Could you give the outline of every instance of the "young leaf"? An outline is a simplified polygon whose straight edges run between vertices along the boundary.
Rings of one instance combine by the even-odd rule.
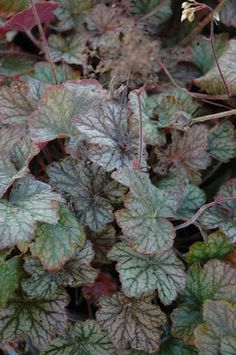
[[[142,120],[144,139],[145,143],[155,145],[161,145],[165,144],[165,136],[163,132],[158,128],[157,121],[152,120],[154,111],[157,105],[157,100],[156,96],[147,97],[148,96],[144,88],[139,89],[131,91],[129,95],[129,107],[132,113],[131,120],[131,126],[133,131],[139,134],[139,126],[140,120]],[[140,109],[141,111],[141,118],[140,115]]]
[[[30,30],[37,25],[37,22],[34,16],[33,12],[32,7],[30,7],[20,12],[15,15],[2,26],[0,27],[0,31],[1,33],[5,33],[10,30],[13,30],[25,32],[28,30]],[[50,21],[54,18],[53,11],[58,8],[58,4],[54,2],[50,1],[50,2],[41,1],[41,2],[35,4],[39,18],[41,23],[45,23]]]
[[[178,292],[182,291],[185,287],[185,276],[183,264],[177,258],[172,250],[165,251],[161,255],[145,256],[133,251],[129,246],[124,243],[117,243],[108,254],[108,257],[112,260],[117,262],[117,270],[119,273],[123,291],[129,297],[136,297],[154,290],[157,289],[159,297],[162,303],[166,305],[171,304],[173,300],[175,300]]]
[[[83,228],[77,221],[73,214],[66,205],[60,205],[60,219],[58,224],[54,225],[43,223],[38,224],[35,235],[36,235],[35,242],[32,243],[30,248],[33,256],[39,258],[44,268],[50,271],[55,271],[63,267],[64,264],[75,256],[77,248],[84,246],[86,237]]]
[[[217,231],[207,236],[207,239],[203,242],[197,242],[193,244],[190,248],[188,253],[186,256],[186,261],[190,264],[195,262],[199,262],[204,263],[209,260],[212,259],[216,259],[216,258],[220,259],[224,258],[224,256],[233,251],[233,246],[225,235],[219,231]]]
[[[235,76],[236,78],[236,67],[232,58],[234,58],[236,51],[236,39],[231,39],[228,46],[218,60],[221,71],[229,91],[230,95],[235,95],[236,93]],[[194,83],[203,90],[210,94],[216,95],[225,94],[225,90],[220,73],[219,73],[216,63],[211,69],[203,76],[194,80]]]
[[[51,164],[48,169],[48,173],[50,178],[50,184],[55,187],[56,190],[67,194],[71,196],[74,207],[80,222],[96,232],[101,231],[107,223],[112,222],[113,218],[113,210],[112,203],[121,203],[125,189],[116,182],[112,180],[104,170],[94,164],[87,164],[84,162],[78,162],[68,157],[62,161]]]
[[[57,334],[62,332],[66,328],[67,316],[65,310],[65,308],[69,302],[67,293],[55,293],[54,295],[48,298],[41,298],[29,299],[23,294],[18,294],[9,302],[7,307],[0,310],[0,340],[5,343],[9,341],[24,340],[28,336],[30,337],[34,345],[41,349],[45,347]]]
[[[113,293],[117,291],[117,285],[115,281],[111,276],[110,274],[104,272],[100,272],[97,277],[95,281],[91,284],[86,284],[82,286],[82,289],[84,297],[90,301],[96,304],[97,304],[102,297],[106,296],[111,297]]]
[[[18,257],[13,257],[13,258],[6,260],[4,260],[4,259],[0,261],[0,286],[1,284],[0,293],[0,308],[1,308],[5,307],[7,302],[13,294],[14,292],[19,286],[20,279],[23,274],[22,262],[20,258]]]
[[[208,150],[211,155],[218,160],[225,163],[236,156],[236,139],[234,125],[230,122],[225,122],[220,125],[216,125],[209,131],[208,142]]]
[[[213,355],[217,354],[228,355],[234,355],[236,348],[236,307],[226,302],[221,302],[209,300],[205,302],[204,307],[203,313],[203,317],[206,323],[201,325],[196,329],[195,334],[195,343],[202,355]]]
[[[34,109],[31,102],[28,97],[28,88],[26,84],[20,81],[17,81],[12,83],[11,87],[3,86],[0,89],[0,99],[1,103],[0,120],[0,125],[15,124],[19,125],[20,124],[25,124],[27,121],[30,115]]]
[[[58,213],[59,202],[64,202],[59,194],[52,192],[50,186],[46,184],[36,180],[31,176],[27,176],[16,181],[14,186],[11,191],[9,201],[5,199],[0,199],[0,233],[1,237],[0,242],[0,248],[3,249],[3,248],[16,245],[20,241],[30,241],[33,237],[36,221],[47,222],[45,223],[56,224],[59,218]]]
[[[193,343],[194,337],[194,331],[197,326],[201,323],[202,319],[201,312],[198,306],[197,306],[193,304],[183,304],[174,309],[175,310],[171,313],[171,317],[172,325],[171,330],[172,334],[174,337],[182,339],[188,343]]]
[[[157,252],[161,252],[172,247],[175,234],[173,225],[168,221],[166,217],[171,217],[173,214],[171,203],[168,199],[168,195],[164,192],[152,185],[150,180],[147,174],[140,172],[126,170],[118,172],[114,172],[112,175],[113,178],[122,184],[130,188],[130,192],[125,198],[125,205],[126,209],[120,210],[115,214],[117,222],[122,229],[125,237],[136,250],[142,253],[149,254],[154,254]]]
[[[92,249],[91,242],[88,241],[85,246],[82,250],[78,249],[74,258],[66,263],[62,269],[56,272],[49,272],[43,268],[39,260],[35,259],[31,257],[27,257],[24,266],[25,270],[31,275],[31,277],[22,281],[22,286],[26,293],[31,297],[47,297],[54,294],[62,286],[78,287],[84,284],[91,283],[95,280],[97,276],[97,271],[90,264],[94,256],[94,253]]]
[[[108,171],[111,171],[115,169],[126,167],[131,167],[133,161],[138,159],[138,153],[139,141],[138,136],[129,130],[127,113],[126,109],[115,103],[110,101],[107,101],[98,107],[89,110],[84,114],[79,115],[74,119],[76,128],[83,134],[85,134],[87,140],[90,145],[89,150],[89,156],[91,160]],[[145,163],[145,159],[143,156],[143,163]]]
[[[62,85],[54,86],[45,91],[43,96],[38,106],[38,111],[36,111],[31,115],[29,124],[31,137],[35,142],[46,142],[58,138],[76,136],[76,130],[72,121],[73,117],[79,113],[83,113],[91,107],[96,106],[104,97],[104,91],[96,81],[84,80],[80,82],[68,82]]]
[[[160,174],[165,174],[172,173],[176,175],[181,175],[188,178],[195,183],[200,181],[200,175],[199,170],[206,169],[209,164],[209,154],[207,153],[208,143],[208,131],[205,125],[195,125],[182,134],[178,132],[174,132],[172,135],[172,142],[166,150],[158,148],[157,147],[155,151],[158,159],[158,163],[155,170]]]
[[[115,355],[115,351],[109,339],[106,334],[94,320],[88,320],[84,322],[80,321],[76,322],[74,326],[72,326],[64,333],[58,336],[55,340],[51,342],[47,349],[43,353],[43,355],[71,355],[80,354],[93,355],[97,354],[106,355]]]
[[[92,232],[91,230],[87,236],[88,239],[92,241],[93,247],[95,251],[95,256],[94,261],[98,263],[107,264],[111,263],[111,261],[107,259],[107,254],[108,252],[113,246],[116,242],[117,241],[116,232],[113,226],[109,225],[106,227],[100,232]]]
[[[85,43],[85,39],[84,35],[78,35],[78,34],[71,36],[63,37],[59,35],[53,35],[55,34],[49,36],[48,40],[49,48],[53,61],[56,62],[62,61],[69,64],[86,65],[86,57],[85,50],[86,48]]]
[[[166,323],[166,319],[165,315],[158,306],[151,304],[150,297],[138,299],[132,299],[128,298],[121,293],[117,293],[110,297],[105,297],[100,300],[100,308],[96,314],[98,322],[102,328],[106,330],[115,347],[121,349],[129,345],[134,348],[140,350],[145,350],[149,352],[153,352],[159,349],[160,343],[161,331],[160,329],[162,325]]]
[[[187,282],[186,289],[184,294],[188,299],[192,299],[196,303],[200,305],[207,299],[218,300],[223,300],[235,303],[236,299],[236,276],[235,269],[228,263],[224,261],[214,259],[209,261],[205,264],[203,268],[198,264],[194,264],[190,267],[187,278]]]
[[[219,227],[220,231],[222,231],[229,239],[232,243],[236,243],[236,201],[228,201],[212,207],[203,212],[203,213],[199,220],[202,227],[208,229],[214,229]],[[225,198],[236,197],[236,179],[231,179],[222,185],[216,197],[216,200],[221,198]]]

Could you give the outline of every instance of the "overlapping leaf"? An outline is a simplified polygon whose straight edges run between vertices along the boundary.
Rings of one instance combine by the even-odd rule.
[[[228,46],[218,60],[221,71],[229,91],[231,95],[236,95],[236,87],[235,83],[236,69],[233,59],[235,57],[236,47],[236,39],[231,39]],[[203,76],[199,78],[194,80],[194,83],[203,90],[210,94],[225,94],[225,90],[221,76],[218,69],[217,65],[215,64],[212,69],[211,69]]]
[[[58,35],[52,34],[48,39],[49,48],[53,61],[56,62],[62,61],[69,64],[86,65],[85,40],[85,36],[76,34],[76,35],[65,37]]]
[[[214,355],[218,353],[224,355],[234,355],[236,350],[236,308],[232,304],[225,302],[211,301],[207,301],[204,305],[203,314],[203,318],[206,323],[199,326],[198,327],[195,332],[195,336],[196,338],[195,343],[197,347],[202,355]]]
[[[28,4],[27,0],[2,0],[0,6],[0,16],[3,17],[10,17],[16,13],[22,10],[28,6]]]
[[[236,138],[234,126],[231,122],[225,122],[220,125],[216,125],[209,131],[208,142],[208,150],[211,155],[218,160],[222,162],[228,162],[228,161],[236,156]]]
[[[97,275],[97,271],[91,266],[91,262],[94,256],[94,253],[92,247],[91,242],[88,241],[85,246],[82,250],[78,249],[74,258],[66,263],[62,269],[56,272],[49,272],[42,268],[40,261],[31,257],[26,258],[26,261],[24,266],[26,271],[31,275],[31,277],[22,281],[22,285],[26,293],[31,297],[47,297],[52,295],[62,286],[78,287],[82,285],[82,284],[91,283],[96,279]]]
[[[137,90],[133,90],[129,95],[129,106],[132,113],[131,122],[132,130],[138,134],[139,134],[139,130],[140,120],[142,121],[143,128],[144,140],[147,144],[160,145],[165,144],[165,136],[163,132],[159,129],[157,124],[158,122],[153,120],[154,116],[153,114],[155,109],[157,105],[157,96],[153,96],[149,97],[143,88]]]
[[[236,13],[235,4],[233,0],[229,0],[222,9],[220,13],[220,21],[225,25],[231,27],[236,27],[236,22],[235,18]]]
[[[96,81],[85,80],[80,82],[68,82],[62,85],[54,86],[45,91],[43,96],[38,106],[38,110],[31,115],[30,122],[30,133],[33,140],[37,142],[44,142],[52,140],[59,137],[72,137],[76,135],[76,129],[71,119],[79,113],[84,114],[91,106],[94,107],[104,98],[105,92]]]
[[[1,286],[0,291],[0,308],[5,307],[8,300],[12,295],[17,288],[19,287],[20,279],[23,273],[22,264],[22,260],[18,257],[13,257],[13,258],[6,260],[0,260],[0,282]]]
[[[101,299],[100,304],[101,308],[97,311],[97,319],[102,328],[106,330],[109,336],[113,342],[115,347],[120,349],[125,348],[128,344],[132,347],[139,350],[145,350],[149,352],[153,352],[159,349],[161,333],[160,327],[166,322],[166,318],[164,314],[158,306],[151,304],[151,300],[150,297],[139,299],[131,299],[125,296],[121,293],[117,293],[110,297],[105,297]]]
[[[111,101],[108,101],[99,106],[101,107],[88,110],[85,114],[78,115],[75,120],[75,125],[78,130],[85,135],[90,144],[89,151],[89,156],[92,161],[101,166],[107,171],[111,171],[116,168],[131,167],[133,161],[138,159],[139,149],[138,151],[139,143],[138,136],[129,130],[128,119],[128,114],[125,108]],[[145,164],[145,159],[143,156],[143,164]]]
[[[211,259],[217,258],[221,260],[224,256],[233,251],[233,247],[229,240],[224,234],[219,231],[217,231],[207,236],[207,239],[203,242],[197,242],[193,244],[190,248],[188,253],[186,256],[186,261],[189,263],[197,262],[201,262],[203,263]]]
[[[176,218],[190,218],[193,216],[197,209],[204,205],[206,199],[204,191],[202,190],[196,186],[191,184],[187,184],[184,190],[182,198],[182,201],[178,209],[177,208]]]
[[[64,264],[75,255],[78,247],[83,247],[85,243],[85,234],[82,227],[67,206],[61,204],[60,211],[60,219],[58,224],[54,225],[44,223],[40,223],[37,227],[35,235],[36,235],[36,240],[32,243],[30,248],[33,256],[38,257],[45,268],[50,271],[55,271],[63,267]]]
[[[81,354],[92,355],[96,354],[107,355],[114,355],[115,351],[107,335],[106,334],[95,321],[91,320],[84,321],[86,322],[78,321],[72,326],[64,333],[60,335],[55,339],[43,353],[43,355],[68,355]]]
[[[220,204],[212,207],[203,212],[202,216],[200,218],[200,223],[204,228],[209,229],[213,229],[218,228],[230,239],[231,243],[236,243],[236,201],[231,201],[227,201]],[[236,179],[232,179],[222,185],[215,199],[228,198],[232,198],[230,197],[236,198]]]
[[[9,302],[7,307],[0,310],[0,338],[1,342],[15,341],[16,340],[24,339],[28,336],[30,337],[34,345],[40,348],[45,347],[57,334],[62,332],[66,327],[67,316],[65,310],[69,300],[67,294],[63,293],[56,293],[52,296],[47,298],[42,298],[28,299],[26,295],[22,294],[17,295]]]
[[[33,237],[36,221],[47,222],[45,223],[56,224],[59,218],[58,213],[59,202],[63,201],[60,195],[52,191],[50,186],[36,180],[31,176],[27,176],[16,181],[14,186],[10,193],[9,200],[4,199],[0,199],[0,248],[3,248],[16,245],[19,241],[30,241]]]
[[[168,194],[155,187],[151,182],[147,174],[128,170],[117,172],[113,172],[112,177],[122,184],[130,188],[130,192],[125,198],[125,205],[126,209],[120,210],[115,214],[117,222],[122,229],[124,236],[136,250],[142,253],[149,254],[166,250],[172,247],[175,235],[174,226],[166,219],[174,215],[172,200],[168,200]]]
[[[121,202],[125,189],[116,182],[112,180],[104,170],[94,164],[87,164],[84,162],[79,162],[75,161],[70,158],[67,158],[62,161],[51,164],[48,169],[48,173],[50,178],[50,183],[59,191],[69,195],[72,199],[72,201],[80,222],[81,223],[89,227],[96,232],[103,229],[105,225],[113,220],[113,209],[112,204]]]
[[[100,299],[105,296],[111,297],[117,290],[118,286],[114,279],[112,278],[110,274],[104,272],[100,272],[97,277],[96,279],[93,283],[83,285],[82,288],[83,294],[86,299],[93,302],[93,303],[98,304]]]
[[[23,74],[32,70],[35,62],[35,59],[22,54],[20,51],[13,54],[9,53],[8,56],[6,53],[0,60],[0,75],[11,77],[15,77],[15,76]]]
[[[119,273],[123,291],[129,297],[136,297],[154,290],[157,289],[159,297],[162,303],[166,305],[170,304],[174,300],[176,299],[178,293],[184,289],[185,285],[185,275],[182,262],[177,258],[172,250],[169,250],[160,255],[146,256],[133,251],[129,246],[124,243],[117,243],[108,254],[109,258],[114,261],[117,261],[117,270]]]
[[[191,181],[196,182],[200,182],[200,175],[199,170],[206,169],[209,163],[209,156],[207,152],[208,144],[208,131],[205,125],[195,125],[187,130],[184,134],[175,131],[172,135],[172,142],[166,150],[158,148],[156,148],[156,152],[158,160],[156,167],[156,171],[160,174],[174,173],[172,174],[187,176]]]

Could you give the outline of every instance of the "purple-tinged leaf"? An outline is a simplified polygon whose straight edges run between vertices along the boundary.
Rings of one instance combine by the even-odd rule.
[[[220,21],[225,25],[229,27],[236,27],[236,11],[235,4],[234,0],[230,0],[225,4],[220,12]]]
[[[139,151],[139,140],[138,135],[130,131],[128,123],[128,113],[126,109],[119,105],[108,100],[99,107],[88,110],[85,114],[79,114],[74,120],[76,128],[83,134],[85,135],[87,140],[90,145],[88,155],[91,160],[108,171],[111,171],[115,169],[132,166],[132,161],[137,160]],[[145,165],[145,157],[143,157],[143,162]]]
[[[115,348],[122,349],[129,345],[138,350],[144,350],[148,352],[153,352],[158,350],[160,346],[160,339],[162,332],[160,327],[166,323],[165,314],[161,311],[160,307],[151,303],[150,297],[138,299],[132,299],[125,296],[121,293],[117,293],[110,297],[105,297],[100,300],[100,308],[97,312],[96,316],[99,323],[103,329],[107,331],[110,338],[113,342]]]
[[[178,292],[184,291],[186,275],[185,277],[184,267],[181,261],[177,258],[172,250],[165,251],[161,255],[156,254],[151,256],[142,255],[134,251],[125,243],[117,243],[108,254],[108,257],[112,260],[117,262],[117,270],[119,273],[123,291],[129,297],[135,297],[140,296],[156,289],[158,290],[158,294],[162,304],[169,305],[176,299]]]
[[[70,196],[79,219],[80,223],[87,226],[94,231],[98,232],[102,230],[106,224],[112,222],[113,218],[113,209],[112,204],[121,203],[123,195],[126,190],[116,182],[112,180],[104,170],[94,164],[87,164],[84,162],[80,162],[73,160],[68,157],[62,161],[53,163],[48,167],[48,174],[50,178],[50,183],[58,191],[66,194]]]
[[[10,341],[25,340],[28,335],[36,347],[43,348],[59,333],[63,332],[65,330],[67,321],[67,315],[65,309],[69,301],[68,299],[68,295],[64,293],[56,293],[52,296],[47,298],[39,298],[29,299],[23,294],[16,295],[8,304],[6,308],[0,310],[0,339],[3,343]]]
[[[52,341],[48,347],[43,353],[43,355],[73,355],[77,354],[96,355],[115,355],[115,350],[107,335],[101,328],[94,320],[88,320],[84,322],[80,321],[76,322],[73,327],[71,326],[67,331],[60,335],[53,341]]]
[[[112,177],[120,183],[130,188],[130,192],[125,197],[125,205],[126,209],[118,210],[115,215],[117,223],[122,229],[124,236],[123,238],[135,249],[141,253],[146,254],[154,254],[158,252],[162,252],[172,247],[175,234],[174,226],[168,221],[167,217],[172,217],[174,214],[172,203],[172,199],[168,200],[168,194],[152,185],[148,175],[144,173],[128,170],[117,172],[113,172]]]
[[[85,234],[83,229],[73,214],[66,205],[60,205],[60,221],[55,225],[44,223],[38,224],[35,234],[36,236],[35,240],[30,247],[32,255],[39,258],[44,268],[50,271],[55,271],[62,268],[64,264],[75,256],[78,247],[82,248],[85,244]]]

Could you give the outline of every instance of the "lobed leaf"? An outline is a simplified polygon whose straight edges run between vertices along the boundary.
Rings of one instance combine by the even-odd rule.
[[[55,225],[43,223],[38,224],[35,234],[36,236],[35,240],[30,247],[32,255],[39,258],[44,268],[50,271],[55,271],[62,268],[64,264],[75,256],[78,247],[84,247],[86,237],[83,229],[66,205],[60,205],[60,221]]]
[[[218,160],[225,163],[236,156],[236,145],[235,132],[234,125],[230,122],[225,122],[220,125],[216,125],[209,131],[208,142],[208,150],[211,155]]]
[[[168,250],[159,255],[147,256],[137,253],[124,243],[117,243],[108,254],[108,257],[112,260],[117,262],[117,271],[119,272],[123,290],[126,296],[131,297],[137,297],[141,295],[157,289],[159,297],[162,303],[166,305],[170,304],[176,299],[178,292],[182,291],[185,287],[185,274],[183,270],[183,265],[180,260],[178,260],[172,250]]]
[[[132,347],[139,350],[145,350],[149,352],[153,352],[159,349],[161,333],[161,327],[166,321],[166,317],[159,307],[150,303],[150,298],[136,299],[132,299],[128,298],[121,293],[117,293],[110,297],[105,297],[100,300],[100,309],[96,312],[97,319],[102,328],[106,330],[115,347],[120,349],[125,348],[128,344]]]
[[[96,354],[107,355],[114,355],[115,351],[109,339],[106,334],[94,320],[88,320],[84,322],[80,321],[76,322],[74,326],[69,328],[66,332],[60,335],[54,341],[50,343],[49,347],[43,352],[43,355],[62,355],[66,354],[68,355],[81,354],[92,355]]]

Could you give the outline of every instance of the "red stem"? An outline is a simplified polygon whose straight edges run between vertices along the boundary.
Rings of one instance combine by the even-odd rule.
[[[139,117],[139,156],[138,158],[139,166],[140,170],[142,166],[143,148],[143,127],[142,114],[141,101],[140,96],[141,94],[139,90],[136,94],[138,99]]]

